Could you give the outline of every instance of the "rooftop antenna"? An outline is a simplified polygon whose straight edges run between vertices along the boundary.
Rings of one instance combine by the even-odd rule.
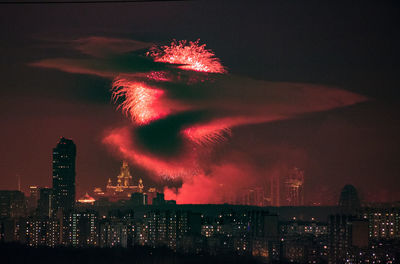
[[[16,174],[18,187],[18,191],[21,191],[21,182],[20,175],[18,174]]]

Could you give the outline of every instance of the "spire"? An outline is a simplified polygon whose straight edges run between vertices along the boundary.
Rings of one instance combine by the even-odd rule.
[[[138,184],[139,192],[143,192],[144,187],[142,179],[140,177]]]
[[[128,163],[125,161],[123,161],[121,169],[121,173],[123,170],[129,169]]]
[[[120,175],[118,176],[118,180],[121,181],[121,184],[126,187],[130,186],[131,184],[132,177],[130,173],[128,163],[125,161],[124,160],[121,169]]]
[[[18,186],[18,191],[21,191],[21,179],[19,174],[15,175],[17,176],[17,182],[18,180],[17,186],[18,184],[17,188]]]

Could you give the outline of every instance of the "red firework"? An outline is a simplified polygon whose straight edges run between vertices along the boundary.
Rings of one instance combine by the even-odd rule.
[[[178,41],[174,40],[170,46],[153,47],[148,54],[153,57],[155,62],[161,62],[173,64],[180,64],[179,68],[186,70],[190,70],[202,72],[217,73],[225,73],[226,71],[224,67],[220,62],[220,61],[211,50],[207,49],[205,44],[199,46],[199,40],[193,42],[184,40]]]
[[[171,82],[174,78],[166,71],[153,71],[143,75],[139,75],[129,78],[118,77],[113,81],[112,96],[114,102],[122,101],[119,106],[125,114],[129,115],[136,124],[144,125],[168,115],[173,111],[180,111],[188,108],[188,106],[184,106],[177,102],[172,102],[165,98],[161,100],[165,91],[150,86],[149,82]],[[212,73],[225,73],[226,71],[218,59],[211,50],[207,49],[205,44],[199,46],[199,40],[192,42],[182,40],[172,42],[170,46],[163,46],[159,48],[152,48],[148,54],[157,62],[162,62],[174,64],[179,64],[181,69]],[[205,132],[210,129],[200,128],[191,128],[184,133],[192,140],[198,143],[205,142],[218,141],[224,137],[223,132],[227,130],[213,129],[210,130],[210,136]],[[202,135],[204,135],[204,140],[199,140]]]
[[[157,83],[180,81],[185,74],[180,73],[175,75],[170,71],[153,71],[146,73],[138,73],[116,77],[113,83],[112,96],[113,102],[120,103],[118,107],[138,125],[145,125],[174,113],[190,109],[194,106],[186,105],[181,102],[167,98],[164,91],[156,87]],[[107,143],[118,147],[119,152],[134,162],[162,177],[179,178],[185,178],[190,175],[197,174],[201,171],[198,162],[197,151],[189,145],[184,154],[174,161],[176,162],[163,160],[142,151],[132,146],[133,142],[127,141],[128,135],[120,131],[115,131],[106,138]],[[173,41],[170,46],[163,46],[159,48],[154,48],[148,53],[155,61],[173,64],[178,64],[180,69],[208,73],[226,73],[225,69],[211,50],[206,49],[204,45],[199,45],[199,41],[191,42],[184,41]],[[182,135],[191,141],[199,145],[207,145],[223,141],[231,134],[230,130],[226,123],[219,121],[206,124],[197,124],[186,128],[181,131]],[[196,74],[185,72],[190,75],[187,80],[188,85],[193,82],[209,80],[207,74]]]
[[[199,125],[195,125],[187,128],[182,131],[183,135],[195,143],[201,145],[206,145],[213,144],[225,141],[231,134],[231,129],[223,124],[222,122],[220,123],[216,122],[215,124]]]
[[[133,121],[141,125],[146,124],[152,121],[163,117],[167,115],[168,111],[162,104],[158,103],[158,99],[165,93],[161,90],[150,87],[144,83],[121,78],[114,80],[112,91],[112,99],[116,102],[122,98],[124,101],[119,106],[125,114],[130,115]]]

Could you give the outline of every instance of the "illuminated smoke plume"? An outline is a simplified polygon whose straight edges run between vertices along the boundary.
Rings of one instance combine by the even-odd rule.
[[[187,124],[183,119],[176,133],[190,142],[181,146],[179,155],[173,155],[163,158],[148,153],[148,150],[138,147],[124,148],[123,156],[128,157],[135,163],[145,168],[158,178],[168,178],[182,181],[182,186],[175,190],[167,188],[164,191],[167,199],[176,199],[178,203],[216,203],[235,202],[235,195],[256,184],[256,178],[262,178],[257,171],[243,167],[243,159],[214,166],[212,162],[202,163],[204,155],[211,155],[210,151],[216,143],[225,142],[232,134],[231,127],[267,122],[294,117],[300,113],[314,112],[352,104],[364,100],[361,97],[341,90],[329,89],[314,85],[304,85],[285,83],[278,84],[242,79],[235,83],[235,78],[225,79],[216,77],[208,78],[207,73],[216,73],[223,77],[227,72],[211,50],[206,49],[204,45],[199,45],[199,41],[192,42],[182,41],[173,41],[171,45],[152,48],[147,54],[157,62],[179,65],[177,70],[152,71],[141,78],[141,82],[118,78],[113,83],[113,98],[117,101],[123,97],[124,99],[120,106],[124,112],[129,114],[137,124],[150,127],[165,119],[172,127],[175,119],[168,120],[169,116],[179,116],[179,112],[192,111],[211,111],[213,115],[193,120]],[[165,97],[171,96],[175,98],[179,97],[168,84],[174,84],[184,90],[182,94],[188,93],[188,90],[199,93],[200,97],[206,95],[206,101],[187,98],[181,98],[187,103],[182,106],[180,100],[165,102]],[[107,138],[107,144],[121,146],[121,142],[115,142],[115,137],[126,138],[115,132]],[[247,81],[253,92],[243,93]],[[186,79],[181,77],[185,75],[178,70],[194,73]],[[134,130],[129,137],[137,138]],[[174,140],[175,134],[164,140]],[[202,72],[206,75],[199,75],[194,72]],[[160,129],[156,126],[148,131]],[[224,86],[229,87],[219,91]],[[203,152],[206,147],[209,151]],[[226,95],[221,99],[221,94]],[[168,94],[164,94],[165,89]]]
[[[141,48],[147,48],[150,44],[122,40],[98,38],[88,38],[78,43],[78,50],[94,58],[76,59],[58,59],[44,60],[31,64],[38,67],[55,68],[66,72],[96,75],[113,80],[112,89],[112,99],[131,121],[129,125],[112,129],[103,137],[103,142],[112,149],[122,158],[142,167],[156,180],[168,178],[182,183],[180,189],[165,189],[167,199],[175,199],[180,203],[218,203],[227,202],[226,197],[233,197],[244,188],[257,185],[268,177],[265,171],[261,173],[259,163],[253,163],[258,159],[263,159],[261,163],[277,163],[277,160],[265,161],[265,148],[261,143],[259,147],[263,152],[256,153],[256,149],[252,146],[240,150],[238,155],[231,155],[228,150],[220,159],[215,157],[220,147],[238,145],[231,128],[294,118],[305,114],[352,105],[367,100],[363,96],[332,87],[300,83],[269,82],[228,74],[225,68],[213,52],[197,41],[173,41],[170,45],[153,47],[147,52]],[[118,43],[118,47],[107,49],[108,43]],[[288,150],[280,156],[287,160]],[[270,148],[268,153],[278,153]],[[300,158],[295,157],[294,165]]]
[[[196,174],[198,169],[195,162],[195,158],[196,153],[192,152],[188,152],[178,158],[176,156],[174,159],[168,158],[161,158],[144,151],[141,151],[139,147],[134,141],[134,136],[128,127],[121,128],[118,128],[108,132],[106,136],[102,139],[104,143],[112,147],[119,155],[133,163],[141,166],[150,172],[152,172],[151,176],[154,176],[156,180],[161,178],[178,179],[184,179],[186,176]]]
[[[119,106],[126,115],[130,116],[135,123],[139,125],[144,125],[171,114],[171,108],[188,110],[189,107],[179,106],[178,102],[168,103],[162,102],[161,97],[165,94],[163,90],[151,87],[144,82],[148,81],[159,82],[171,82],[173,79],[167,71],[152,71],[144,76],[144,81],[139,81],[133,78],[128,79],[123,77],[118,77],[113,81],[112,95],[113,101],[117,103],[122,101]],[[194,42],[190,41],[182,40],[180,41],[173,41],[170,46],[153,47],[147,54],[154,59],[155,62],[160,62],[172,64],[178,64],[180,69],[208,73],[226,73],[224,66],[211,50],[207,49],[205,44],[200,45],[198,40]],[[200,145],[210,144],[225,141],[232,132],[229,127],[221,123],[216,123],[212,124],[197,124],[186,128],[182,131],[182,135],[193,142]],[[190,83],[198,81],[202,82],[207,80],[206,76],[201,76],[200,79],[192,78],[188,79]]]

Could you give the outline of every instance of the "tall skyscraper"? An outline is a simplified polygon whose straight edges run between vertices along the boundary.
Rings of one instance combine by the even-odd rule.
[[[74,208],[75,200],[75,179],[76,173],[75,169],[76,151],[76,147],[73,141],[69,139],[62,137],[59,141],[57,145],[53,150],[53,199],[53,212],[56,213],[60,208],[64,211],[68,211]]]

